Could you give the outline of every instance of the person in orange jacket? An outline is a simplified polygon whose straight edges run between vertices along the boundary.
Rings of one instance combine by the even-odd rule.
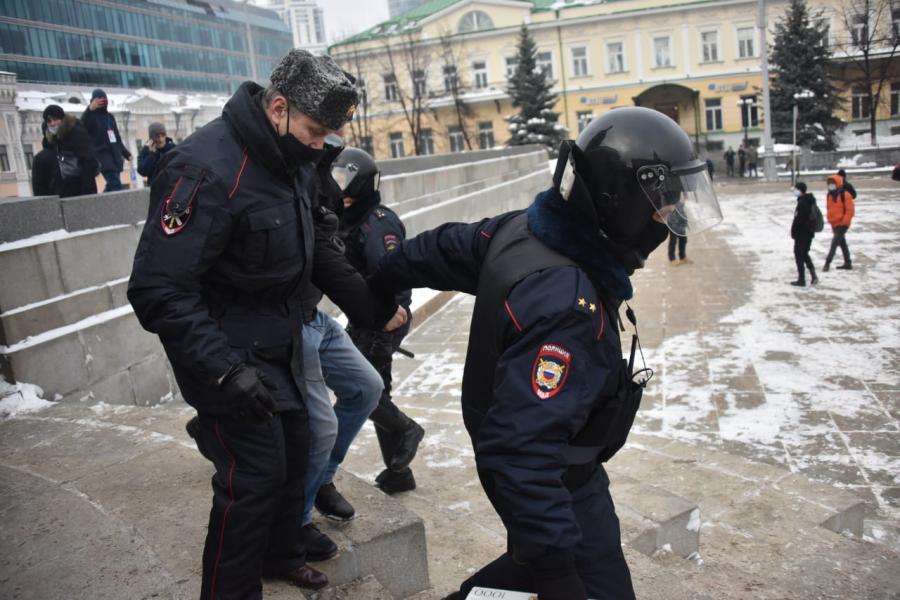
[[[833,237],[823,270],[827,272],[830,268],[830,264],[835,255],[836,249],[840,246],[843,255],[844,263],[836,268],[846,270],[852,270],[852,265],[849,250],[846,240],[846,233],[850,226],[855,210],[853,195],[844,187],[844,179],[839,175],[835,174],[826,178],[828,190],[826,197],[827,219],[833,230]]]

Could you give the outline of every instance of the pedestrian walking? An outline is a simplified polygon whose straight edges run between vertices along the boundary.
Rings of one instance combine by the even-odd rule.
[[[816,216],[820,219],[821,213],[816,205],[814,194],[807,192],[807,184],[798,181],[793,189],[793,193],[797,200],[793,221],[791,227],[791,236],[794,241],[794,254],[798,275],[797,279],[790,284],[803,288],[806,284],[805,270],[808,269],[810,273],[810,284],[815,285],[818,281],[813,263],[809,255],[812,241],[815,235],[817,226],[814,220]]]
[[[32,186],[34,195],[57,195],[61,197],[69,197],[97,193],[96,181],[97,165],[90,139],[85,128],[74,115],[67,115],[59,105],[49,105],[44,109],[42,128],[43,135],[42,144],[43,148],[33,160]]]
[[[734,162],[735,164],[735,152],[730,145],[724,154],[724,158],[726,163],[726,176],[731,177],[735,176]]]
[[[123,189],[121,181],[121,173],[125,160],[132,161],[132,155],[124,144],[114,116],[108,110],[108,98],[105,91],[100,88],[93,90],[89,106],[84,112],[81,119],[89,134],[93,145],[95,155],[100,164],[100,170],[106,183],[104,192],[117,191]]]
[[[852,263],[846,238],[846,234],[850,227],[855,211],[855,204],[852,194],[844,188],[842,176],[835,174],[826,179],[828,190],[826,197],[827,219],[832,228],[833,236],[823,269],[827,273],[838,247],[840,247],[844,262],[837,269],[852,270]]]
[[[562,142],[552,187],[539,194],[527,210],[509,213],[470,224],[449,223],[416,236],[386,255],[371,283],[394,291],[418,286],[465,291],[476,296],[462,386],[462,416],[473,445],[478,476],[487,495],[506,528],[508,551],[473,575],[448,600],[461,600],[476,586],[535,593],[542,600],[631,599],[634,593],[603,464],[623,446],[646,382],[632,360],[622,361],[618,309],[633,294],[629,276],[665,238],[670,230],[677,235],[692,233],[722,220],[705,164],[695,157],[691,140],[669,117],[648,108],[631,107],[607,112],[588,125],[575,141]],[[693,215],[685,231],[669,218],[675,213]],[[630,322],[636,323],[632,310],[626,310]]]

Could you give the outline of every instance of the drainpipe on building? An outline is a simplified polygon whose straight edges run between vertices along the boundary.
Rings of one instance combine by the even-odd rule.
[[[764,147],[763,160],[764,177],[766,181],[777,181],[777,170],[776,159],[772,142],[770,93],[770,86],[768,66],[767,43],[767,33],[766,0],[758,0],[758,25],[760,32],[760,47],[763,93],[763,119],[764,123],[763,134],[763,143]]]
[[[557,25],[556,29],[557,31],[558,42],[560,61],[560,69],[562,88],[564,111],[566,128],[569,129],[569,137],[571,138],[571,131],[568,104],[568,97],[565,73],[565,59],[563,49],[561,30],[561,26]],[[555,17],[558,23],[560,13],[559,9],[555,9]]]

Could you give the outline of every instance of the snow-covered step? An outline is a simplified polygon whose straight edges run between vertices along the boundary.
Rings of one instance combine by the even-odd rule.
[[[697,504],[659,487],[638,481],[625,475],[617,475],[611,482],[611,488],[620,522],[623,542],[648,556],[669,552],[686,559],[700,550],[700,510]]]

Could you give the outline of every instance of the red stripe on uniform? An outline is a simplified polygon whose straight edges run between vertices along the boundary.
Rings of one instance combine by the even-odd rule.
[[[482,230],[481,232],[480,230],[480,235],[490,240],[493,237],[488,233]]]
[[[229,194],[228,197],[229,200],[233,198],[237,191],[239,187],[241,178],[245,169],[246,165],[248,161],[248,154],[246,146],[243,151],[243,160],[233,188]]]
[[[605,308],[601,301],[600,303],[601,317],[601,322],[600,327],[597,338],[599,340],[603,335],[605,327]]]
[[[505,306],[506,310],[511,318],[515,327],[521,332],[523,330],[520,324],[514,314],[507,300]]]
[[[233,477],[236,466],[235,458],[226,445],[222,437],[219,426],[219,420],[216,419],[214,428],[218,441],[231,460],[231,464],[228,476],[228,492],[230,500],[224,511],[219,538],[219,545],[214,563],[211,584],[211,598],[216,598],[216,582],[218,569],[224,544],[224,537],[228,514],[235,501],[233,489]]]

